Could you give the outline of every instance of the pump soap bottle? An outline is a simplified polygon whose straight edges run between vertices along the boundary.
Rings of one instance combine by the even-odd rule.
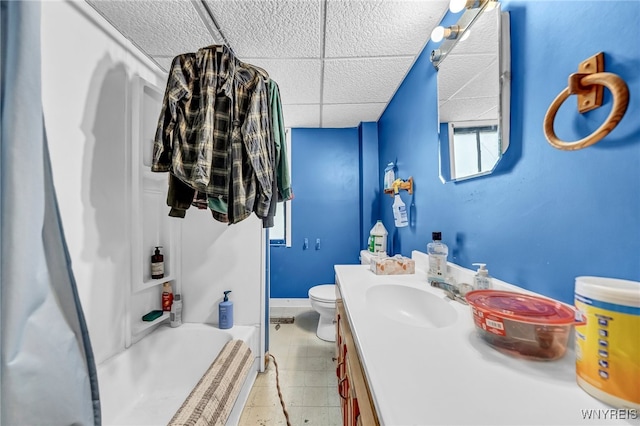
[[[475,263],[471,264],[479,266],[479,267],[475,276],[474,277],[474,290],[487,289],[491,289],[492,287],[491,278],[488,274],[488,270],[486,268],[486,264],[480,263]]]
[[[161,254],[159,249],[163,246],[155,246],[155,253],[151,257],[151,275],[152,279],[160,279],[164,277],[164,258],[163,254]]]
[[[219,305],[219,329],[228,329],[233,327],[233,302],[228,300],[228,294],[232,291],[224,291],[224,299]]]

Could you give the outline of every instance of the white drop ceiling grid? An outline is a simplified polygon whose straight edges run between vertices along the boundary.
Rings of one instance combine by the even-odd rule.
[[[363,121],[377,121],[386,106],[427,42],[432,30],[446,13],[449,0],[159,0],[86,0],[117,29],[167,72],[173,58],[179,54],[194,51],[207,45],[227,43],[241,60],[265,68],[280,87],[286,127],[354,127]]]

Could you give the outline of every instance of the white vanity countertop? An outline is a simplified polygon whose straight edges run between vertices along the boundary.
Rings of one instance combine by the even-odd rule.
[[[589,395],[577,385],[575,373],[575,354],[571,345],[563,359],[551,362],[539,362],[519,359],[500,353],[485,343],[475,332],[470,307],[454,301],[448,301],[456,310],[457,318],[452,325],[441,328],[429,328],[395,322],[367,303],[367,290],[375,286],[386,284],[400,284],[422,289],[446,300],[445,292],[427,285],[426,275],[416,264],[416,275],[376,276],[367,265],[335,265],[336,283],[341,294],[381,425],[524,425],[625,424],[640,425],[640,419],[610,419],[612,408]],[[601,416],[599,420],[582,419],[589,410]]]

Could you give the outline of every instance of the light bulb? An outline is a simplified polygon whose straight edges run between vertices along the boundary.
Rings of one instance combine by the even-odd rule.
[[[462,37],[460,38],[460,42],[461,42],[469,38],[471,30],[469,29],[467,29],[464,33]]]
[[[442,41],[445,35],[445,28],[441,26],[436,26],[438,27],[434,28],[431,34],[431,40],[436,43]]]
[[[467,1],[465,0],[450,0],[449,10],[453,13],[457,13],[461,11],[466,7]]]

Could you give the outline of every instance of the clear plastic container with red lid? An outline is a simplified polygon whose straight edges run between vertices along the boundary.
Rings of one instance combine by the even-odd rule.
[[[521,358],[550,361],[561,358],[565,354],[570,331],[575,322],[575,310],[559,302],[541,297],[522,293],[493,290],[475,290],[466,294],[466,300],[472,308],[474,323],[482,339],[501,352]]]

